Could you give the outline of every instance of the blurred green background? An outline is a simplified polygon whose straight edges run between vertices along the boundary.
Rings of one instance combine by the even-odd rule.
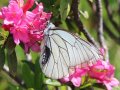
[[[40,71],[37,71],[39,67],[38,66],[40,65],[36,65],[38,62],[39,58],[39,54],[31,51],[32,58],[32,62],[31,64],[25,61],[26,59],[25,53],[24,52],[20,46],[17,46],[15,49],[17,57],[18,64],[17,69],[17,76],[18,76],[24,80],[25,80],[29,89],[27,90],[35,90],[33,89],[32,89],[32,85],[34,87],[38,90],[40,90],[36,88],[38,88],[42,87],[39,85],[34,85],[40,82],[43,82],[43,79],[40,77],[45,77],[38,72]],[[105,0],[102,0],[103,12],[103,19],[105,24],[110,31],[114,36],[114,38],[107,30],[105,26],[104,29],[104,35],[106,43],[108,47],[109,53],[110,62],[115,66],[115,76],[119,81],[120,79],[120,32],[118,32],[111,21],[109,17],[106,9]],[[55,25],[68,30],[68,31],[76,33],[79,33],[79,31],[76,25],[74,20],[73,20],[71,11],[68,8],[68,16],[66,15],[61,15],[60,12],[62,12],[61,9],[64,9],[65,5],[60,5],[64,3],[60,2],[63,0],[39,0],[39,2],[43,2],[44,8],[45,6],[45,11],[50,12],[53,14],[51,20]],[[96,17],[94,8],[95,0],[80,0],[79,8],[80,14],[80,18],[83,24],[94,38],[97,42],[98,41],[97,38],[97,17]],[[25,90],[21,87],[13,80],[3,71],[1,71],[0,74],[0,90]],[[120,31],[120,0],[108,0],[109,2],[109,8],[112,13],[112,18],[115,23],[117,23],[119,31]],[[9,0],[1,0],[0,3],[0,7],[7,6]],[[50,90],[54,90],[57,88],[50,85],[48,85],[49,89]],[[66,90],[66,87],[61,85],[60,90]],[[79,35],[83,38],[86,39],[84,35],[82,34]],[[34,69],[35,74],[30,70]],[[102,90],[104,89],[100,89],[96,88],[95,90]],[[56,83],[59,87],[59,82],[57,82]],[[68,0],[70,3],[71,6],[71,0]],[[22,73],[26,73],[26,75],[25,75]],[[38,73],[41,75],[37,75]],[[120,89],[116,89],[114,90],[118,90]],[[66,17],[67,16],[67,19],[65,19]],[[77,89],[75,90],[80,90],[78,89]],[[8,63],[7,61],[6,64]],[[41,79],[39,80],[36,79]],[[2,32],[1,30],[0,32]],[[30,64],[30,68],[29,66]],[[42,90],[43,88],[41,89]]]

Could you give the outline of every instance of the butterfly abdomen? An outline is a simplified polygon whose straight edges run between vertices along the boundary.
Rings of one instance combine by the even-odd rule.
[[[45,65],[47,63],[50,56],[50,49],[46,46],[45,45],[45,49],[43,54],[42,65]]]

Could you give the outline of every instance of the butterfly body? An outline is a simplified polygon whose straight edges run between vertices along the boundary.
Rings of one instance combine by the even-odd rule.
[[[54,30],[50,29],[52,30],[48,30],[47,33],[45,33],[44,39],[43,39],[41,47],[41,52],[40,65],[44,74],[48,77],[52,78],[53,79],[59,79],[64,77],[70,74],[70,67],[75,67],[77,65],[81,65],[81,67],[86,64],[87,65],[95,63],[96,61],[97,60],[101,58],[100,52],[95,46],[90,43],[85,41],[77,36],[67,32],[59,29]]]
[[[42,65],[45,65],[47,62],[50,56],[50,50],[46,45],[45,48],[42,60]]]

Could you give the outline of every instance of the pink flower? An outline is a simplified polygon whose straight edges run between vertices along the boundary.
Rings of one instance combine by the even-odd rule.
[[[25,20],[28,26],[29,32],[30,43],[25,44],[26,49],[24,50],[30,50],[28,49],[32,46],[30,45],[34,45],[33,46],[32,50],[37,51],[41,49],[37,49],[40,47],[39,46],[36,42],[36,44],[33,44],[34,42],[35,40],[35,42],[40,41],[43,39],[44,33],[44,29],[46,28],[47,22],[50,18],[51,17],[51,13],[47,13],[43,11],[43,6],[41,2],[40,4],[38,4],[36,8],[31,12],[26,11],[28,12],[26,12],[26,16]],[[27,52],[29,51],[25,51]]]
[[[19,44],[21,40],[24,44],[25,43],[29,42],[29,39],[27,27],[20,25],[22,26],[18,25],[19,26],[15,25],[17,26],[13,25],[15,26],[10,28],[10,32],[13,34],[14,42],[17,44]]]
[[[83,75],[84,77],[87,73],[89,69],[87,68],[80,68],[76,66],[75,69],[74,73],[65,77],[61,79],[62,82],[66,82],[71,81],[72,82],[74,86],[79,87],[81,84],[81,79]]]
[[[105,81],[103,82],[107,88],[107,90],[112,90],[112,87],[117,87],[119,85],[119,81],[115,78],[111,78],[111,81],[109,82]]]
[[[100,83],[101,83],[105,84],[108,90],[112,90],[109,88],[112,88],[112,86],[114,86],[118,85],[118,83],[117,79],[114,78],[114,72],[115,68],[109,63],[101,60],[98,60],[97,63],[92,66],[88,67],[90,68],[89,72],[88,72],[90,77],[95,79]]]
[[[16,3],[18,2],[13,1],[15,2],[11,1],[10,0],[8,7],[4,7],[1,9],[2,15],[4,19],[4,24],[6,24],[7,25],[16,23],[22,18],[23,12],[22,8],[20,8],[18,4]]]
[[[67,82],[71,81],[72,82],[74,86],[79,87],[81,84],[82,77],[86,76],[85,75],[89,76],[89,78],[87,77],[89,79],[96,79],[98,83],[102,83],[106,86],[108,90],[112,90],[113,85],[114,86],[118,86],[119,82],[115,77],[114,79],[114,72],[115,68],[109,63],[101,60],[98,60],[96,63],[91,66],[88,65],[88,66],[80,68],[79,66],[75,66],[72,71],[73,71],[71,74],[65,77],[60,80],[62,82]]]
[[[21,43],[20,42],[24,43],[26,52],[28,52],[30,48],[35,51],[39,51],[40,50],[39,46],[38,41],[41,41],[42,40],[44,35],[43,33],[45,28],[46,28],[47,22],[50,18],[51,17],[51,13],[47,13],[42,10],[44,9],[42,3],[38,4],[36,1],[37,7],[31,11],[27,11],[33,6],[34,2],[34,0],[27,0],[26,4],[24,6],[24,0],[10,0],[9,3],[8,7],[3,7],[1,10],[0,14],[0,18],[3,19],[4,23],[2,26],[4,29],[9,31],[13,36],[14,42],[17,44]]]

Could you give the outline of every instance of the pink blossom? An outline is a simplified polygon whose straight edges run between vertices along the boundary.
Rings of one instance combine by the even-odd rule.
[[[107,88],[107,90],[112,90],[112,87],[117,87],[119,85],[119,81],[115,78],[111,78],[110,82],[105,81],[103,82]]]
[[[89,65],[85,67],[80,68],[79,66],[75,66],[73,72],[69,75],[65,77],[60,80],[62,82],[67,82],[71,81],[72,82],[74,86],[79,87],[81,84],[82,77],[86,75],[89,76],[90,79],[96,79],[98,83],[102,83],[106,86],[108,90],[112,90],[113,85],[114,86],[118,86],[119,82],[115,77],[114,79],[114,72],[115,68],[109,63],[101,60],[99,60],[94,64],[89,66]]]
[[[27,27],[20,25],[22,26],[19,25],[18,27],[17,25],[15,26],[10,28],[11,33],[13,34],[14,42],[17,44],[21,43],[20,42],[21,40],[24,44],[25,43],[29,42],[29,39]]]
[[[114,72],[115,68],[109,63],[101,60],[98,60],[97,63],[92,66],[88,67],[90,68],[89,72],[88,72],[90,77],[95,79],[100,83],[101,83],[105,84],[108,90],[112,90],[109,88],[112,88],[112,86],[115,86],[119,84],[118,80],[114,78]]]
[[[71,81],[72,82],[74,86],[78,87],[82,84],[81,83],[82,76],[85,76],[87,74],[88,70],[88,68],[80,68],[76,66],[75,68],[75,72],[72,74],[65,77],[61,79],[62,82],[66,82]]]
[[[43,11],[44,7],[43,9],[43,4],[41,3],[39,4],[37,4],[36,8],[31,11],[36,14],[37,14],[38,18],[40,17],[40,21],[41,19],[48,20],[51,18],[51,13],[47,13]]]
[[[14,42],[17,44],[21,43],[20,42],[24,43],[26,52],[28,52],[30,48],[35,51],[39,51],[40,50],[39,47],[38,41],[41,41],[42,40],[44,35],[43,33],[45,28],[46,28],[47,22],[50,18],[51,17],[51,13],[47,13],[43,11],[44,7],[43,9],[43,5],[41,2],[40,4],[36,3],[37,5],[37,7],[31,11],[27,11],[33,6],[34,3],[34,0],[27,0],[26,4],[24,4],[24,0],[10,0],[9,3],[8,7],[4,7],[1,9],[0,18],[3,18],[4,24],[2,26],[4,29],[9,31],[13,36]]]
[[[28,12],[27,10],[26,15],[26,16],[25,20],[28,26],[29,32],[30,43],[27,43],[25,46],[27,51],[28,49],[31,45],[31,44],[35,46],[32,46],[35,48],[33,49],[32,47],[32,50],[38,51],[39,49],[38,50],[39,45],[36,43],[35,45],[31,43],[35,43],[32,41],[37,41],[35,42],[40,41],[43,39],[44,33],[44,29],[46,28],[47,22],[50,18],[51,17],[51,13],[47,13],[43,11],[43,7],[42,3],[38,4],[37,6],[32,12]]]
[[[15,2],[11,2],[11,0],[8,6],[9,7],[4,7],[1,9],[2,15],[4,19],[4,24],[6,24],[7,25],[16,23],[22,18],[23,12],[22,8],[20,8],[18,4]]]
[[[23,18],[25,18],[21,21],[28,25],[28,28],[30,24],[31,26],[34,19],[36,16],[37,15],[29,11],[25,11],[27,12],[25,13]]]
[[[44,8],[43,9],[43,4],[41,3],[39,4],[36,2],[37,7],[33,10],[31,11],[34,13],[39,13],[37,12],[42,13]]]

